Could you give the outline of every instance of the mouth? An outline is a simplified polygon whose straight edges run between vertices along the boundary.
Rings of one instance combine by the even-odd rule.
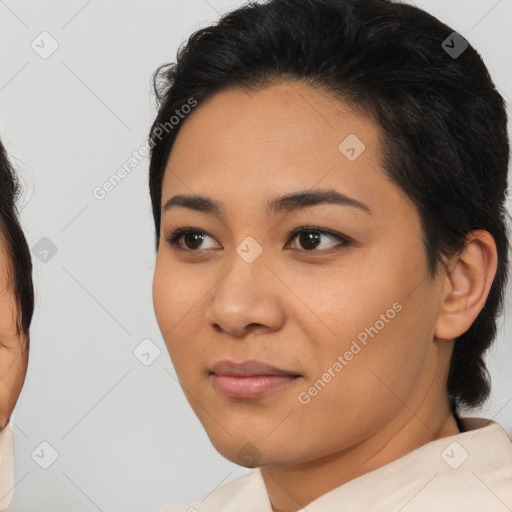
[[[298,379],[303,376],[291,370],[282,369],[266,363],[251,360],[240,363],[228,361],[221,361],[215,364],[210,370],[209,375],[216,390],[222,394],[230,398],[243,399],[256,399],[290,386]]]

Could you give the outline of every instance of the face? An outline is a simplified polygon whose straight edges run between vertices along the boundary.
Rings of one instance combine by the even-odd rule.
[[[15,294],[14,296],[13,284],[8,265],[9,257],[6,251],[6,240],[0,235],[0,366],[0,429],[6,425],[11,415],[22,388],[27,370],[27,363],[26,340],[24,335],[20,336],[17,332],[16,323],[17,316]]]
[[[410,405],[426,398],[438,357],[432,341],[441,284],[429,277],[418,212],[404,193],[389,181],[380,165],[379,127],[370,119],[353,112],[345,103],[301,83],[283,82],[253,93],[235,89],[222,91],[197,107],[185,121],[173,146],[163,179],[161,231],[153,284],[155,314],[178,377],[189,402],[218,452],[243,467],[307,462],[344,450],[383,429]],[[213,203],[170,200],[179,195],[207,197]],[[250,365],[234,369],[219,362],[237,363],[253,361],[279,369]],[[190,232],[170,240],[176,229],[191,228]],[[285,201],[279,198],[300,193],[307,194]]]

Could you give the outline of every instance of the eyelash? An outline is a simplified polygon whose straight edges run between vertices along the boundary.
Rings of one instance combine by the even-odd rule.
[[[328,250],[318,250],[314,249],[310,250],[302,250],[302,252],[311,253],[327,254],[335,252],[341,248],[349,247],[353,241],[350,238],[335,232],[318,227],[312,226],[304,226],[291,231],[288,243],[302,233],[308,233],[312,232],[330,236],[339,240],[340,244]],[[201,234],[209,236],[205,231],[198,229],[186,227],[175,230],[166,238],[167,243],[174,249],[180,251],[192,253],[201,251],[197,249],[187,249],[182,247],[179,243],[181,237],[187,234]]]

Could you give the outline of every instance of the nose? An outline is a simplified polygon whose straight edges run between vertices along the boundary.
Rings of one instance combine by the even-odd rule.
[[[217,282],[209,298],[206,310],[206,321],[215,329],[239,338],[244,337],[248,332],[256,330],[265,331],[275,331],[282,327],[285,317],[285,312],[283,294],[286,289],[270,267],[264,251],[253,260],[254,253],[250,254],[253,249],[249,242],[240,244],[230,260],[230,265],[226,272]],[[248,253],[252,257],[245,257]]]

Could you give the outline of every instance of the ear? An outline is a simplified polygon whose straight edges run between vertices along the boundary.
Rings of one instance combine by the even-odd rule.
[[[8,422],[21,391],[26,375],[28,362],[26,336],[17,332],[17,320],[19,315],[13,288],[12,278],[8,270],[7,258],[4,252],[0,257],[0,429],[4,428]]]
[[[497,270],[497,251],[494,239],[489,232],[482,230],[475,230],[469,234],[467,243],[462,251],[450,260],[443,280],[440,310],[433,335],[440,339],[453,339],[465,333],[471,326],[483,308],[486,301]]]

